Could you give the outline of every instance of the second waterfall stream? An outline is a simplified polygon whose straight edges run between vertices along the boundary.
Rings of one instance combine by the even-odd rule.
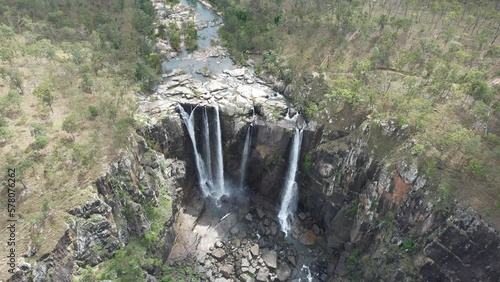
[[[289,166],[285,178],[285,183],[282,192],[280,209],[279,210],[278,216],[282,231],[288,236],[293,224],[293,216],[297,208],[298,198],[298,187],[295,178],[298,166],[300,151],[302,140],[303,130],[295,129],[295,133],[293,138],[290,155],[289,162],[288,161]]]

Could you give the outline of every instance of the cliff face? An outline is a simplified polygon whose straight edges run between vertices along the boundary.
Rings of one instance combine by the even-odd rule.
[[[500,254],[500,236],[497,230],[482,220],[473,210],[463,208],[438,194],[432,182],[420,171],[411,155],[383,161],[381,156],[390,157],[397,146],[404,146],[403,141],[382,153],[373,149],[370,138],[383,142],[390,142],[400,138],[397,130],[386,136],[366,126],[350,131],[323,132],[321,127],[312,123],[305,130],[298,181],[300,188],[300,209],[310,214],[320,228],[330,252],[327,275],[331,277],[353,277],[365,281],[376,280],[393,281],[414,280],[437,281],[496,281],[500,273],[500,267],[496,263]],[[254,193],[278,203],[288,159],[290,142],[293,132],[293,124],[262,119],[256,122],[253,129],[251,150],[248,167],[248,182]],[[225,143],[225,155],[226,173],[235,178],[239,177],[239,163],[248,123],[244,117],[238,118],[223,115],[223,139]],[[180,131],[170,131],[180,126],[177,120],[172,126],[173,119],[164,119],[159,127],[153,127],[149,131],[153,139],[158,139],[161,150],[169,149],[167,156],[186,157],[188,170],[194,170],[191,147],[187,145],[183,147],[170,143],[165,136],[174,136],[174,140],[184,139],[184,144],[190,144],[186,132],[182,138]]]
[[[155,244],[148,245],[148,257],[157,257],[164,260],[172,247],[175,234],[173,226],[179,203],[177,188],[185,186],[185,167],[182,161],[171,159],[165,159],[163,155],[148,148],[144,140],[140,136],[131,137],[131,150],[123,153],[119,161],[112,164],[104,175],[95,181],[95,199],[85,205],[69,210],[68,229],[52,252],[42,255],[35,265],[23,264],[20,269],[9,281],[73,281],[74,275],[82,274],[84,267],[94,266],[113,257],[117,251],[124,248],[134,240],[141,240],[148,233],[157,236],[158,240]]]
[[[321,144],[312,150],[312,169],[305,171],[303,166],[301,178],[301,203],[303,208],[309,211],[324,228],[328,246],[337,252],[338,256],[333,256],[328,274],[332,275],[357,277],[363,280],[401,281],[406,280],[445,281],[497,281],[500,273],[500,268],[497,263],[500,253],[499,243],[500,237],[498,231],[482,220],[479,215],[472,210],[463,208],[455,203],[451,203],[438,194],[432,182],[421,173],[410,155],[384,162],[374,157],[374,151],[369,145],[368,138],[378,138],[379,142],[386,142],[395,136],[374,136],[369,126],[364,126],[362,130],[341,133],[325,134]],[[388,151],[388,158],[395,152]]]
[[[372,140],[398,139],[397,132],[390,136],[381,136],[367,125],[351,131],[323,132],[322,127],[311,122],[305,128],[297,179],[300,191],[299,210],[310,215],[316,225],[315,233],[323,238],[326,255],[325,275],[332,281],[346,277],[363,281],[411,281],[415,280],[436,281],[498,281],[500,266],[496,263],[500,258],[500,234],[471,210],[463,208],[437,195],[432,183],[419,170],[411,156],[404,156],[389,161],[380,156],[391,156],[391,147],[385,152],[377,152],[372,145]],[[70,281],[86,267],[104,263],[136,240],[154,235],[160,238],[147,246],[147,257],[157,258],[164,262],[170,253],[176,234],[173,226],[182,200],[199,194],[196,183],[192,146],[185,128],[176,112],[138,130],[143,137],[136,136],[131,149],[110,167],[104,176],[95,181],[96,196],[94,201],[67,211],[72,215],[68,229],[53,252],[42,256],[34,267],[26,264],[9,281]],[[277,206],[283,184],[283,176],[286,171],[294,122],[258,117],[254,124],[248,167],[248,181],[252,194],[266,198]],[[224,160],[227,176],[239,179],[241,154],[249,122],[249,114],[230,115],[222,111],[222,138],[224,142]],[[161,278],[161,271],[151,266],[145,275],[145,279]],[[295,230],[293,236],[303,242],[308,230],[299,232]],[[305,127],[304,121],[299,121],[300,126]]]

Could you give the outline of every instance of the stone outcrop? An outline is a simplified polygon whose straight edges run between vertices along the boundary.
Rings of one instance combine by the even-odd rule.
[[[34,265],[27,269],[21,269],[8,281],[73,281],[73,275],[87,266],[94,266],[108,259],[112,258],[117,250],[122,249],[133,239],[142,237],[151,230],[153,221],[145,210],[146,205],[152,207],[162,205],[159,218],[154,219],[160,222],[160,235],[161,240],[151,252],[161,259],[166,259],[166,255],[172,246],[175,235],[175,231],[172,227],[178,207],[178,199],[176,189],[185,185],[185,172],[184,163],[174,159],[165,159],[163,155],[149,149],[141,137],[135,135],[130,151],[124,153],[119,161],[111,165],[105,175],[98,179],[94,185],[97,191],[94,200],[81,206],[70,209],[68,213],[73,216],[71,224],[52,252],[42,255]]]

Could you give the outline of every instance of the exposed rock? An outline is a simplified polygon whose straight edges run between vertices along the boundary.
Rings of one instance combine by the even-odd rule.
[[[410,184],[414,182],[418,175],[418,169],[416,165],[412,163],[408,163],[407,161],[402,161],[398,166],[398,171],[400,175],[406,183]]]
[[[313,226],[313,232],[317,235],[319,235],[321,232],[321,230],[319,226],[315,224]]]
[[[205,87],[209,92],[213,92],[222,90],[227,89],[227,85],[221,83],[217,81],[213,80],[206,84]]]
[[[261,267],[258,272],[256,278],[257,281],[266,282],[269,275],[269,269],[265,267]]]
[[[250,249],[251,254],[255,257],[257,257],[259,254],[259,246],[258,244],[254,244]]]
[[[245,273],[241,275],[239,279],[240,279],[241,282],[253,282],[256,280],[249,275]]]
[[[221,260],[225,257],[226,253],[223,249],[214,249],[216,250],[212,251],[212,257],[213,255],[216,259]]]
[[[340,276],[344,276],[348,274],[350,272],[346,264],[347,256],[348,258],[349,254],[348,252],[342,252],[342,253],[339,259],[335,268],[335,273]]]
[[[111,207],[104,202],[99,199],[95,199],[95,200],[82,206],[69,210],[68,213],[69,213],[76,216],[84,218],[88,218],[92,215],[95,214],[99,214],[105,216],[109,215],[111,213],[112,209]]]
[[[251,221],[253,220],[251,219],[253,219],[251,214],[249,212],[245,217],[246,220]]]
[[[299,238],[300,243],[301,243],[306,246],[310,246],[315,244],[317,239],[317,236],[313,230],[307,230],[301,234]]]
[[[222,241],[218,240],[217,242],[216,240],[215,247],[217,248],[221,248],[225,245],[224,244]]]
[[[265,215],[265,213],[261,210],[263,209],[257,208],[256,210],[258,215],[260,219],[263,219]]]
[[[162,42],[159,42],[155,44],[155,49],[160,52],[164,52],[169,50],[171,49],[170,46]]]
[[[233,77],[243,77],[241,76],[245,75],[245,69],[243,68],[239,69],[227,70],[222,71]]]
[[[234,267],[231,265],[223,264],[219,269],[220,272],[224,277],[229,278],[233,275],[234,271]]]
[[[321,162],[317,165],[319,168],[317,170],[320,176],[324,178],[327,178],[332,177],[335,171],[335,166],[329,163],[325,163]]]
[[[262,252],[262,257],[267,266],[273,268],[277,268],[277,252],[273,250],[263,249]]]
[[[285,263],[280,263],[276,273],[277,275],[277,279],[280,281],[288,281],[291,275],[291,270],[289,266]]]

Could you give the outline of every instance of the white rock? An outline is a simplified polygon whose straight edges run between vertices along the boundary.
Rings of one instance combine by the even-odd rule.
[[[221,83],[217,81],[210,81],[206,86],[205,84],[206,89],[210,92],[213,92],[222,90],[227,89],[227,85]]]

